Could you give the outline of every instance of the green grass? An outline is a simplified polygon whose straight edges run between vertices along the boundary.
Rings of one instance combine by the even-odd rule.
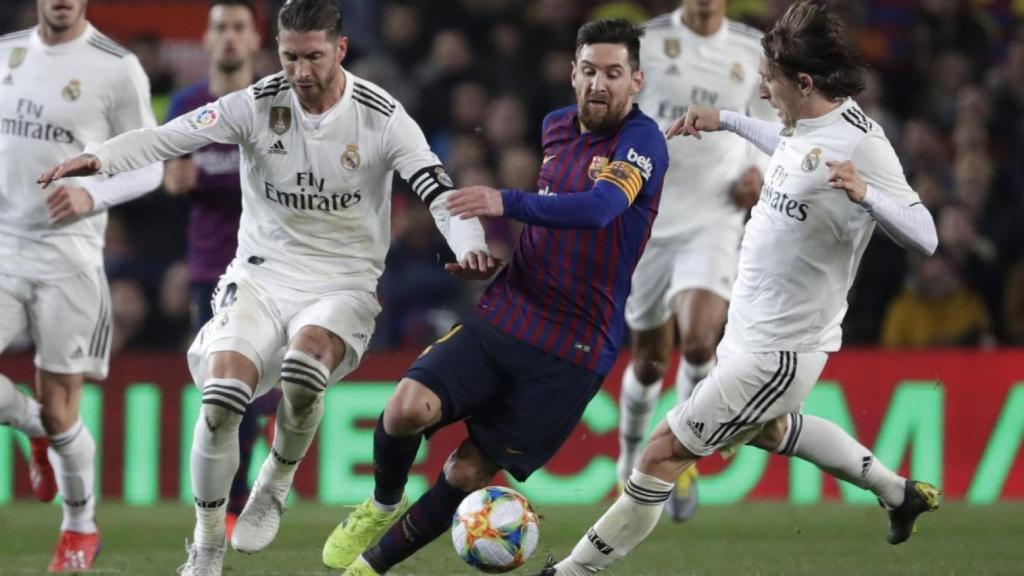
[[[871,576],[1016,575],[1024,574],[1024,502],[977,508],[953,503],[921,519],[919,532],[905,545],[894,547],[885,543],[886,516],[879,508],[836,504],[807,507],[770,503],[762,503],[720,507],[704,507],[688,524],[674,525],[664,520],[646,542],[608,575],[701,575]],[[97,572],[136,575],[170,575],[184,559],[184,539],[191,534],[192,508],[171,503],[151,508],[137,508],[115,503],[100,503],[99,519],[103,533],[103,552],[96,565]],[[299,503],[287,512],[278,539],[267,551],[253,557],[228,551],[224,575],[251,576],[329,574],[320,562],[320,546],[334,524],[347,513],[346,509]],[[0,508],[0,575],[43,574],[61,516],[58,506],[21,502]],[[516,574],[535,574],[548,553],[563,557],[604,509],[600,507],[546,507],[542,509],[541,541],[535,557]],[[447,535],[388,574],[413,576],[475,574],[455,557]]]

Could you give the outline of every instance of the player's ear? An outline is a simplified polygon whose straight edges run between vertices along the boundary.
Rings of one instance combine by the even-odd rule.
[[[638,69],[633,71],[631,80],[630,95],[635,95],[641,91],[645,82],[645,77],[644,73],[642,69]]]
[[[344,60],[347,54],[349,40],[347,36],[339,36],[337,45],[338,51],[338,56],[336,64],[340,65]]]
[[[805,73],[799,73],[797,79],[798,88],[803,96],[809,96],[814,88],[814,82],[813,77]]]

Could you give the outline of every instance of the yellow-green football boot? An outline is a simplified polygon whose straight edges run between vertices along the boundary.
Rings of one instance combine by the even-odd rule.
[[[409,504],[404,494],[397,509],[392,512],[383,512],[375,506],[371,497],[355,508],[332,532],[325,542],[322,552],[322,560],[327,567],[338,570],[346,569],[390,527],[404,512]],[[358,572],[355,574],[377,574],[374,572]]]

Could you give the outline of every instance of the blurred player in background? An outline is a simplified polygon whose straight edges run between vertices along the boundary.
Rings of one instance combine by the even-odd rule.
[[[189,155],[165,161],[164,187],[171,195],[187,195],[191,205],[188,232],[188,261],[193,331],[198,332],[212,317],[212,299],[218,280],[235,255],[242,206],[239,147],[233,144],[212,143]],[[212,0],[203,44],[210,56],[209,77],[182,89],[173,95],[167,117],[169,121],[235,91],[244,89],[254,82],[253,59],[260,46],[256,12],[251,0]],[[231,486],[226,519],[228,539],[249,495],[248,472],[254,444],[260,430],[260,415],[272,416],[280,399],[280,391],[275,389],[252,403],[246,410],[239,428],[240,464]]]
[[[688,399],[695,384],[704,378],[713,366],[715,348],[722,333],[736,269],[746,210],[756,202],[762,181],[761,170],[767,163],[767,156],[735,134],[710,134],[701,142],[679,138],[668,143],[671,160],[665,180],[665,191],[649,244],[636,269],[625,315],[631,331],[633,360],[623,373],[619,422],[620,453],[616,469],[623,486],[636,463],[642,441],[659,396],[672,353],[675,330],[678,325],[682,355],[674,384],[679,402]],[[646,69],[646,84],[636,101],[665,131],[692,105],[710,105],[766,119],[775,117],[771,107],[758,97],[758,69],[762,52],[759,31],[725,18],[726,0],[684,0],[679,9],[646,22],[641,56]],[[683,521],[694,514],[697,505],[696,466],[681,475],[668,509],[673,519]]]
[[[39,500],[50,501],[59,491],[63,510],[60,539],[48,569],[53,572],[89,570],[99,549],[99,533],[95,521],[93,492],[95,443],[78,415],[84,378],[105,379],[108,371],[111,308],[102,255],[108,195],[135,197],[158,187],[163,169],[155,164],[113,177],[69,178],[47,196],[35,181],[41,171],[63,158],[80,153],[87,143],[106,140],[125,131],[154,125],[148,80],[137,58],[91,26],[85,17],[86,0],[37,0],[38,26],[0,37],[0,255],[0,350],[28,329],[35,344],[35,399],[19,392],[7,377],[0,375],[0,421],[29,435],[32,447],[30,468],[33,491]]]
[[[377,423],[374,439],[375,491],[330,535],[323,549],[323,563],[350,576],[381,575],[447,531],[457,506],[468,493],[485,486],[503,469],[522,482],[551,458],[573,430],[616,358],[625,327],[623,312],[632,274],[649,237],[668,160],[666,143],[656,123],[632,102],[644,82],[639,59],[641,30],[624,20],[597,20],[578,30],[572,80],[578,104],[549,113],[542,126],[544,159],[536,192],[475,186],[454,192],[447,205],[454,217],[505,216],[525,223],[511,262],[487,288],[474,315],[428,348],[406,373]],[[470,436],[452,453],[432,488],[399,518],[405,505],[404,487],[423,437],[465,418]]]
[[[918,515],[938,507],[939,490],[928,483],[905,479],[892,471],[840,427],[820,417],[800,414],[801,406],[824,367],[829,353],[840,349],[847,294],[876,224],[898,244],[924,254],[933,253],[938,241],[931,215],[907,182],[895,152],[878,124],[866,116],[852,97],[864,88],[861,60],[846,43],[841,23],[824,5],[803,1],[793,4],[764,38],[761,93],[778,111],[782,124],[762,121],[734,112],[696,105],[668,131],[670,137],[681,133],[703,139],[704,133],[723,129],[738,133],[771,155],[765,187],[746,227],[728,324],[718,351],[718,363],[689,400],[676,406],[656,429],[622,495],[577,544],[569,558],[545,569],[541,576],[585,576],[604,570],[633,550],[657,526],[661,504],[669,498],[675,478],[700,458],[721,450],[727,456],[747,442],[763,449],[808,460],[833,476],[873,492],[889,514],[888,543],[899,544],[911,536]]]
[[[332,0],[291,0],[278,12],[278,45],[283,72],[264,78],[248,89],[231,93],[158,128],[135,131],[110,141],[41,175],[44,184],[71,174],[115,173],[190,153],[214,141],[240,145],[243,203],[237,255],[217,286],[214,317],[200,331],[189,352],[190,369],[203,394],[192,447],[191,473],[197,521],[183,576],[220,576],[226,547],[225,504],[239,462],[238,427],[248,405],[280,382],[284,396],[277,413],[273,445],[230,539],[235,550],[252,553],[266,548],[276,536],[294,475],[313,440],[322,416],[325,390],[356,367],[371,338],[379,308],[375,291],[390,241],[391,183],[396,170],[428,207],[459,262],[445,267],[465,277],[488,277],[500,263],[489,256],[479,221],[450,219],[444,204],[453,184],[416,123],[387,92],[341,68],[349,42],[341,33],[341,11]]]

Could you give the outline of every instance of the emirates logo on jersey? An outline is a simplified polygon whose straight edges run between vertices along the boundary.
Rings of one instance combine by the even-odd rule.
[[[76,79],[72,79],[63,89],[61,93],[64,100],[71,102],[76,101],[81,95],[81,82]]]

